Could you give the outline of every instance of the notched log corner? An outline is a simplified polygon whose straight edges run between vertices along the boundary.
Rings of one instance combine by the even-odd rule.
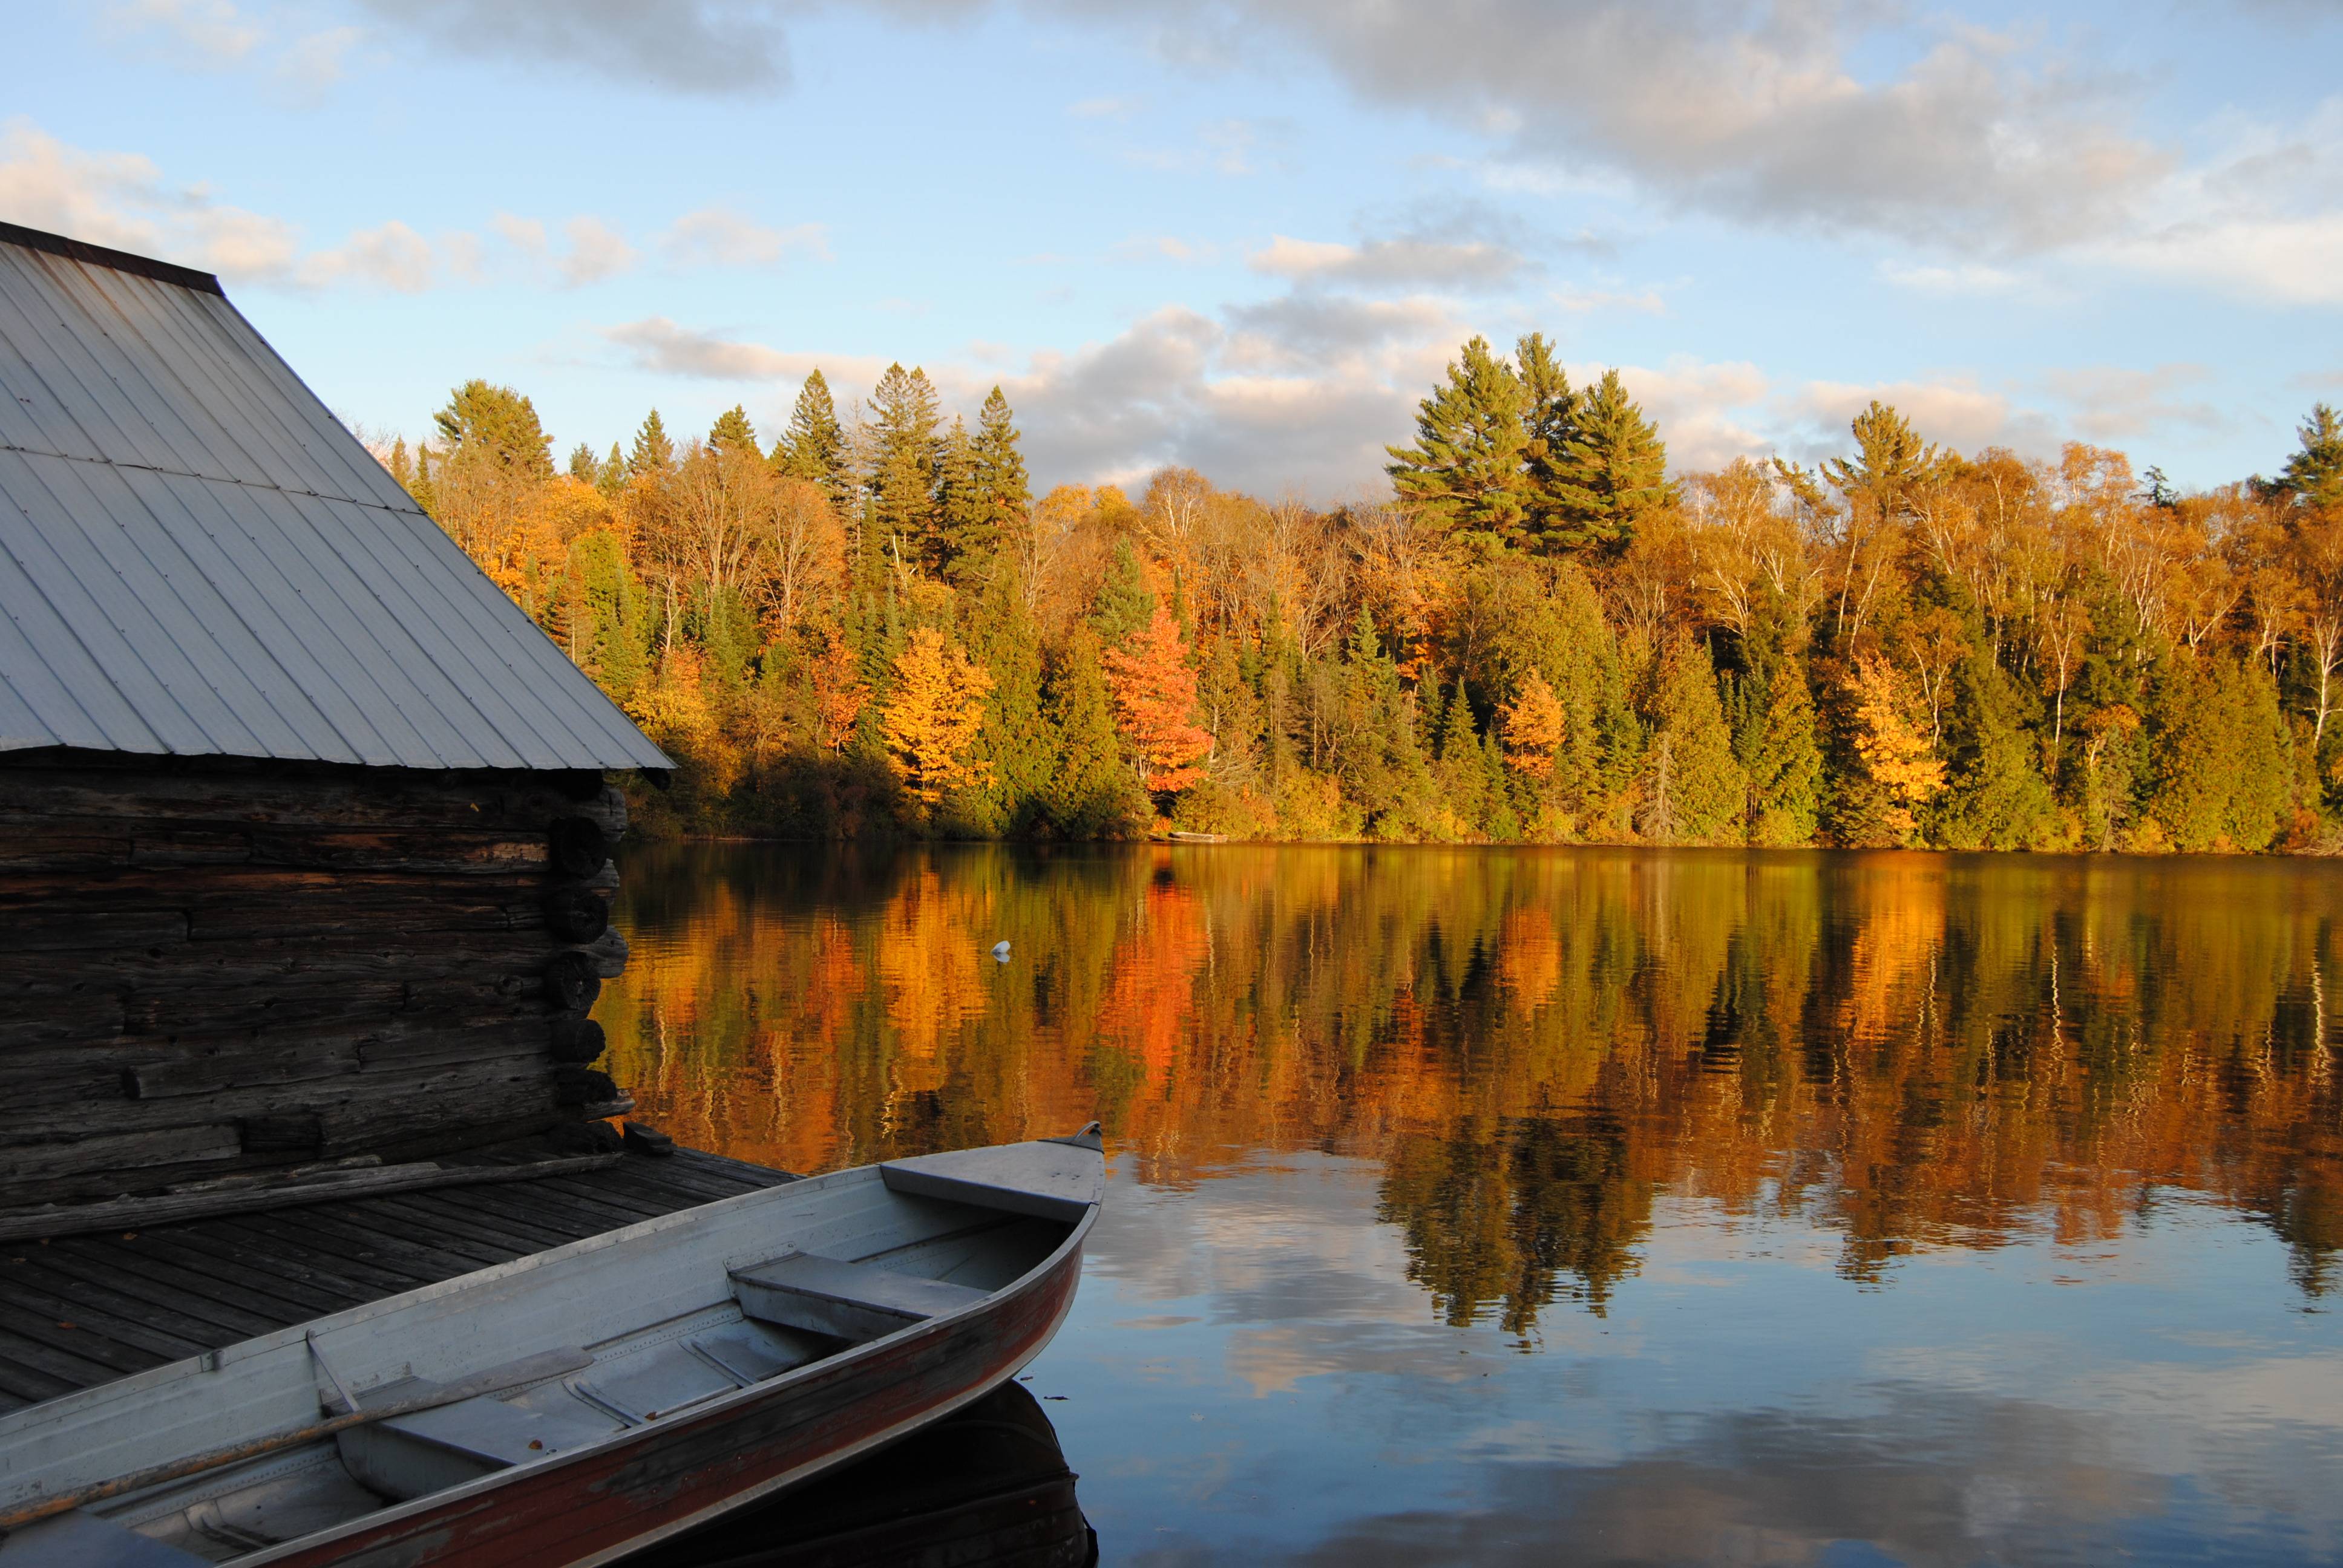
[[[594,959],[582,952],[563,952],[553,955],[543,970],[543,992],[548,1006],[556,1012],[571,1012],[582,1014],[590,1009],[598,997],[601,982]]]
[[[556,1063],[583,1066],[592,1062],[601,1056],[607,1046],[607,1037],[602,1025],[590,1019],[565,1017],[555,1020],[549,1030],[548,1054]]]
[[[617,1086],[608,1074],[590,1068],[565,1065],[556,1069],[555,1081],[557,1102],[565,1107],[575,1107],[613,1102],[620,1098]]]
[[[591,878],[600,871],[608,857],[610,841],[600,823],[585,817],[571,816],[556,819],[548,830],[548,873],[556,877],[581,879]]]
[[[600,894],[581,888],[565,887],[548,892],[544,901],[547,927],[556,940],[567,943],[583,944],[594,942],[608,930],[609,904]]]

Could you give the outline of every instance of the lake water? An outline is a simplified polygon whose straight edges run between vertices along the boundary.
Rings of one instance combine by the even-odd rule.
[[[1060,850],[684,845],[631,850],[618,914],[635,957],[597,1009],[640,1114],[687,1142],[802,1171],[1106,1124],[1112,1182],[1072,1318],[1031,1372],[1110,1563],[2298,1562],[2343,1560],[2343,1033],[2329,1018],[2343,947],[2343,869],[2297,861],[1212,846]]]

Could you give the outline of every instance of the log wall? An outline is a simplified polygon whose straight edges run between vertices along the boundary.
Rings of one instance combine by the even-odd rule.
[[[615,1089],[595,1068],[601,1031],[588,1017],[600,981],[623,967],[627,946],[606,920],[617,878],[607,851],[625,829],[624,799],[596,773],[449,773],[45,751],[0,757],[0,1207],[114,1196],[256,1168],[363,1154],[420,1158],[608,1115]]]

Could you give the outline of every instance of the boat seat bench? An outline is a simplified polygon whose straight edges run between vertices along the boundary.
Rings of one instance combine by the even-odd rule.
[[[868,1341],[987,1299],[984,1291],[809,1253],[798,1252],[731,1272],[734,1293],[745,1315],[763,1322],[856,1342]]]

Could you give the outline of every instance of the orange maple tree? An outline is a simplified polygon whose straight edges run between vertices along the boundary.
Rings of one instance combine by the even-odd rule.
[[[1191,787],[1203,776],[1200,763],[1212,751],[1213,736],[1192,723],[1198,681],[1176,622],[1159,600],[1148,626],[1131,636],[1126,648],[1108,649],[1102,659],[1119,728],[1140,756],[1145,787],[1152,793],[1172,792]]]
[[[914,798],[931,807],[951,788],[983,783],[990,775],[986,764],[965,758],[983,722],[983,699],[994,685],[991,675],[932,628],[919,628],[912,632],[904,649],[894,660],[895,689],[885,707],[881,725],[884,739]]]
[[[822,742],[834,753],[842,749],[870,698],[869,685],[860,678],[856,656],[835,628],[827,631],[827,647],[811,663],[810,675]]]
[[[1534,668],[1527,672],[1513,700],[1500,707],[1498,715],[1506,761],[1523,774],[1542,780],[1553,777],[1555,757],[1565,736],[1565,713],[1559,700],[1541,673]]]

